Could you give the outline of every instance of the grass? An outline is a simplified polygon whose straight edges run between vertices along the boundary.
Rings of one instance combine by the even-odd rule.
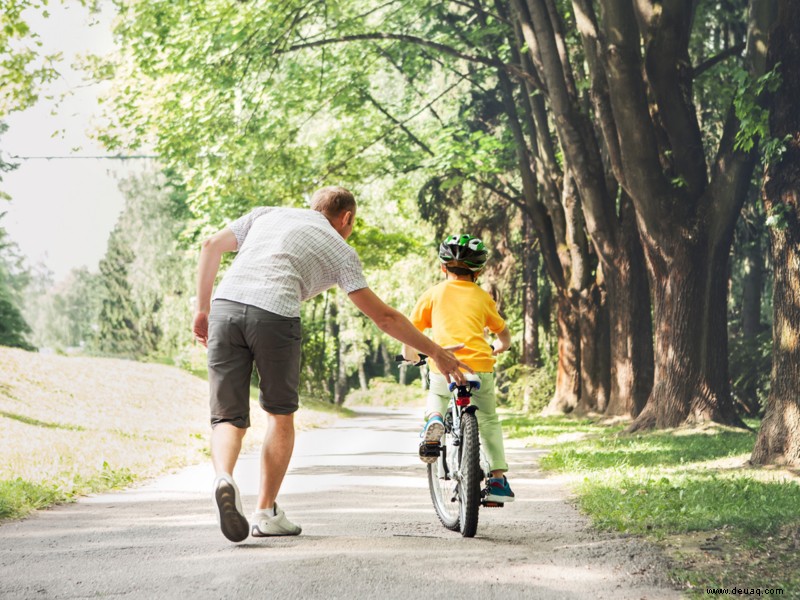
[[[12,519],[24,517],[34,510],[46,508],[55,504],[73,501],[79,496],[124,487],[135,481],[135,477],[129,469],[113,469],[106,463],[100,471],[90,476],[77,476],[72,479],[69,486],[65,486],[54,483],[35,483],[19,478],[0,481],[0,519]]]
[[[578,505],[600,529],[644,536],[659,542],[673,559],[675,580],[691,595],[704,595],[706,587],[782,588],[786,597],[800,596],[800,488],[797,477],[788,471],[749,468],[747,461],[755,440],[755,432],[714,426],[626,435],[622,424],[606,425],[586,419],[511,417],[503,419],[508,435],[551,450],[540,462],[543,469],[570,476]]]
[[[136,481],[162,474],[183,466],[209,460],[208,388],[206,380],[174,367],[114,359],[47,355],[0,347],[0,470],[0,520],[23,517],[32,511],[58,503],[72,501],[82,495],[124,487]],[[301,410],[296,413],[295,422],[299,429],[320,426],[348,413],[327,403],[301,398]],[[251,398],[251,430],[245,439],[245,449],[250,450],[259,446],[266,428],[266,415],[257,407],[257,390]]]

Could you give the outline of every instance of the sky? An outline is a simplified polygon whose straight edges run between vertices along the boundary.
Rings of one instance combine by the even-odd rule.
[[[101,91],[100,86],[87,84],[80,73],[69,68],[77,55],[88,53],[104,54],[113,50],[111,3],[101,3],[106,7],[99,17],[90,15],[86,9],[73,2],[66,5],[50,3],[50,18],[29,18],[30,27],[40,34],[43,44],[42,53],[63,52],[64,60],[58,68],[61,77],[41,92],[39,102],[28,110],[12,114],[6,119],[9,129],[0,139],[0,150],[5,160],[20,164],[18,168],[4,175],[0,188],[11,196],[11,202],[0,201],[0,213],[7,212],[0,222],[25,257],[29,267],[44,263],[53,273],[55,281],[63,280],[72,268],[85,266],[95,273],[106,248],[107,240],[125,202],[117,187],[121,178],[154,166],[151,160],[125,161],[82,157],[109,155],[88,133],[99,118],[97,98]],[[51,94],[58,97],[66,91],[73,94],[51,115],[56,103],[43,98]],[[55,159],[37,157],[67,157]]]

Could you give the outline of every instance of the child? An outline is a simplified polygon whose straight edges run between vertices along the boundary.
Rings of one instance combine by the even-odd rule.
[[[455,351],[456,356],[476,372],[481,381],[480,390],[473,390],[472,403],[479,408],[476,412],[482,447],[488,460],[491,476],[488,480],[487,501],[503,503],[514,501],[514,495],[504,474],[508,469],[505,457],[501,425],[497,416],[493,369],[496,355],[508,349],[511,341],[510,333],[491,296],[474,282],[485,266],[488,252],[480,239],[464,234],[448,236],[439,247],[439,257],[446,280],[423,292],[409,320],[421,331],[430,328],[435,342],[444,347],[464,345]],[[425,414],[426,423],[421,435],[420,457],[423,462],[430,463],[437,461],[439,443],[444,432],[443,415],[446,411],[450,397],[447,381],[434,365],[430,365],[430,383]],[[484,327],[497,335],[497,340],[490,346],[484,336]],[[416,352],[407,345],[402,349],[406,360],[415,360]],[[431,444],[438,451],[430,452]]]

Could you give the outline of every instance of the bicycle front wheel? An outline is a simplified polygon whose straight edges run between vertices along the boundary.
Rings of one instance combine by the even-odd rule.
[[[461,446],[461,455],[459,475],[459,501],[460,513],[459,518],[461,534],[465,537],[473,537],[477,530],[481,494],[480,490],[481,478],[479,436],[477,417],[472,413],[464,413],[461,418],[462,439]]]

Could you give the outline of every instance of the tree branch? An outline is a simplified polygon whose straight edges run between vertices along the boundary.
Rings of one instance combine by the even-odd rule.
[[[645,46],[645,68],[658,110],[658,116],[662,124],[668,140],[671,159],[675,174],[681,178],[687,198],[694,204],[703,192],[708,183],[706,162],[699,122],[694,104],[692,87],[693,77],[688,48],[695,3],[682,0],[667,0],[662,3],[661,13],[654,23],[652,40]]]
[[[658,147],[649,112],[642,72],[639,29],[630,0],[602,0],[602,33],[603,55],[609,86],[609,92],[619,139],[620,154],[625,175],[624,180],[626,190],[633,200],[638,214],[651,229],[658,230],[664,219],[672,211],[672,186],[664,175],[659,158]]]
[[[738,55],[744,50],[746,45],[745,43],[741,43],[726,49],[714,56],[696,66],[692,70],[692,74],[695,79],[721,62],[732,56]]]
[[[429,156],[434,156],[434,152],[412,132],[410,130],[405,124],[397,119],[386,110],[381,104],[377,102],[372,95],[365,91],[365,96],[372,105],[405,133],[409,138],[414,143],[424,150]]]
[[[395,40],[432,48],[442,53],[470,62],[479,64],[508,72],[516,77],[524,79],[530,78],[529,74],[518,65],[508,64],[495,59],[466,53],[445,44],[406,34],[398,34],[378,32],[354,34],[297,44],[284,49],[276,49],[272,54],[283,54],[309,48],[366,40]]]

